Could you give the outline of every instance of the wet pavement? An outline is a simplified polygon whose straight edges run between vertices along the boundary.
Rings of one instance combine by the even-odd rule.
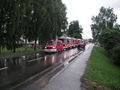
[[[62,63],[66,60],[70,58],[72,56],[79,52],[77,48],[75,48],[73,49],[57,53],[47,54],[47,55],[43,53],[44,54],[38,53],[32,54],[24,56],[11,58],[1,59],[0,60],[0,90],[7,90],[13,86],[29,78],[34,75],[36,75],[36,74],[41,72],[46,69],[53,66],[56,66]]]
[[[41,89],[40,84],[40,79],[37,80],[31,84],[24,87],[25,88],[19,89],[21,90],[81,90],[80,85],[81,84],[80,79],[84,73],[87,63],[89,57],[91,53],[92,49],[94,45],[92,44],[90,44],[86,46],[86,50],[76,58],[75,58],[73,62],[72,60],[72,64],[71,62],[67,67],[64,68],[54,76],[51,79],[48,84],[49,85],[47,85],[43,88]]]

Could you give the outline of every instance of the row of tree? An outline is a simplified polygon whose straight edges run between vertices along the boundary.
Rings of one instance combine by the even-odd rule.
[[[27,40],[31,41],[35,41],[35,49],[36,47],[36,43],[38,39],[40,43],[42,43],[48,40],[57,38],[56,37],[56,35],[58,36],[62,35],[62,34],[61,30],[65,30],[67,26],[66,9],[65,5],[63,4],[61,0],[0,0],[0,50],[5,47],[8,49],[12,50],[14,53],[18,44],[21,42],[21,37],[25,39],[27,42]]]
[[[112,8],[107,8],[101,7],[99,14],[97,16],[93,16],[92,18],[93,24],[92,23],[91,28],[93,35],[93,37],[95,41],[100,42],[101,46],[103,46],[110,55],[112,56],[113,60],[114,63],[120,65],[120,25],[116,23],[117,19],[117,15],[115,15]]]

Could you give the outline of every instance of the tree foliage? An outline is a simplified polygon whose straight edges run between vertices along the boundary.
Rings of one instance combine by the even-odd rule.
[[[75,20],[77,21],[72,21],[69,26],[68,31],[68,35],[72,37],[76,37],[74,38],[78,37],[76,38],[82,38],[82,35],[81,34],[83,29],[81,25],[79,25],[79,21]]]
[[[111,51],[115,46],[116,45],[119,43],[120,43],[120,32],[115,30],[104,30],[101,35],[99,39],[100,42],[103,47],[111,54],[113,52]]]
[[[61,29],[65,30],[66,26],[67,28],[66,8],[64,4],[63,4],[61,0],[23,0],[0,0],[0,47],[7,47],[7,49],[11,49],[14,53],[18,45],[21,41],[21,37],[29,41],[35,41],[35,45],[34,48],[36,48],[36,43],[39,39],[40,42],[44,42],[50,39],[54,39],[56,35],[60,36],[62,34]]]
[[[114,23],[115,23],[117,19],[117,15],[114,14],[113,8],[108,7],[110,8],[101,7],[100,10],[99,14],[97,16],[93,16],[92,18],[92,22],[93,22],[91,25],[92,34],[94,39],[97,39],[102,32],[103,30],[108,29],[113,29],[114,25]]]
[[[114,30],[120,31],[120,26],[117,22],[114,26]]]
[[[113,49],[112,48],[112,53],[113,63],[118,64],[116,65],[120,65],[120,43],[118,43],[118,45],[117,43]]]
[[[82,35],[78,33],[74,33],[73,35],[72,33],[72,37],[80,39],[82,39]]]
[[[117,17],[114,13],[112,8],[107,8],[101,7],[99,14],[97,16],[93,16],[92,18],[93,24],[92,23],[91,28],[94,40],[97,41],[99,41],[101,46],[103,46],[105,48],[109,55],[111,55],[113,59],[113,61],[115,64],[119,64],[120,66],[120,25],[116,23]]]
[[[101,45],[105,48],[109,55],[111,55],[113,59],[113,63],[120,65],[120,32],[117,30],[104,30],[101,34],[101,35],[99,39]]]

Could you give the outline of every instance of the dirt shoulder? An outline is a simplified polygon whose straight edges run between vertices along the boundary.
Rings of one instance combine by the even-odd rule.
[[[83,77],[81,79],[81,86],[82,90],[112,90],[99,84],[95,82],[89,80]]]

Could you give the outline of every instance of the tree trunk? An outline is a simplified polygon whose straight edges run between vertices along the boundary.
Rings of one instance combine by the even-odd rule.
[[[25,37],[25,52],[27,48],[27,39]]]
[[[36,51],[36,45],[37,39],[35,39],[34,51]]]
[[[13,45],[13,53],[17,52],[16,51],[16,43],[14,38]]]
[[[25,39],[25,48],[27,45],[27,39]]]
[[[16,51],[16,46],[14,44],[13,49],[13,53],[17,52]]]
[[[0,45],[0,55],[2,51],[2,47]]]

